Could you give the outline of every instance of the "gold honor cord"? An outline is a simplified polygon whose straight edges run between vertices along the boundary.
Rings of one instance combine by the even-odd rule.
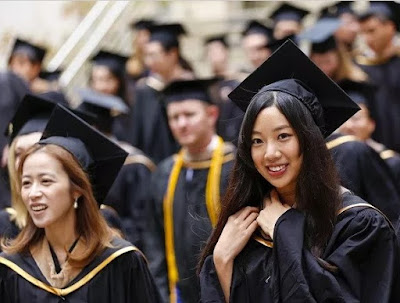
[[[385,150],[381,152],[380,153],[380,157],[384,160],[391,158],[397,155],[396,154],[393,150]]]
[[[217,222],[220,209],[220,181],[221,169],[223,161],[223,142],[222,138],[218,137],[218,144],[215,150],[214,150],[208,175],[207,179],[206,190],[206,203],[207,209],[212,226],[214,228]]]
[[[175,163],[172,169],[169,180],[166,194],[163,202],[164,218],[165,240],[166,256],[170,293],[170,303],[177,303],[176,283],[179,278],[175,255],[174,236],[173,209],[174,196],[181,169],[184,163],[183,155],[183,151],[181,150],[176,158]],[[207,179],[206,190],[206,204],[208,213],[212,226],[214,227],[218,218],[219,206],[219,200],[220,194],[219,189],[221,168],[223,161],[223,146],[224,146],[222,138],[218,137],[218,144],[216,148],[213,152],[210,168]]]
[[[347,142],[356,141],[357,141],[356,137],[354,136],[348,135],[346,136],[342,136],[332,140],[326,143],[327,148],[330,149],[334,148],[338,146]]]

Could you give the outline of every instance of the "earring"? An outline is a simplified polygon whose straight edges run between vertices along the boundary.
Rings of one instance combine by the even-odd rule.
[[[74,209],[77,209],[78,207],[78,196],[75,200],[73,205]]]

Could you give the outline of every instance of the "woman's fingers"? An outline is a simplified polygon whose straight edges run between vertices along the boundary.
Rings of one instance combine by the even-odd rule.
[[[247,229],[249,229],[249,226],[255,221],[256,221],[257,218],[259,214],[255,212],[251,212],[253,213],[250,213],[248,217],[243,221],[243,226]]]
[[[250,214],[254,212],[258,213],[259,211],[259,209],[255,207],[252,207],[248,206],[240,210],[238,215],[237,218],[240,221],[244,221]]]

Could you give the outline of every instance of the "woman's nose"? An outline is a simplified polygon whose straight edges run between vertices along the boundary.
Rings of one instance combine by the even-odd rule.
[[[33,199],[41,196],[42,194],[40,186],[37,184],[32,184],[31,188],[29,192],[29,198]]]
[[[281,153],[277,145],[275,144],[268,144],[265,151],[264,157],[266,160],[273,161],[277,159],[281,156]]]

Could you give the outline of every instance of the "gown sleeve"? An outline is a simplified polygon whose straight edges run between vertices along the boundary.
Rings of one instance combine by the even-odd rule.
[[[225,299],[217,274],[214,264],[212,255],[209,255],[205,260],[199,276],[201,288],[201,303],[214,303],[219,302],[224,303]]]
[[[7,270],[6,270],[5,266],[0,265],[0,302],[11,302],[11,299],[8,293],[7,286],[6,288],[5,278]]]
[[[160,169],[153,174],[149,190],[151,191],[149,195],[149,200],[145,207],[146,226],[144,229],[144,252],[149,261],[149,267],[162,298],[162,302],[167,302],[169,295],[168,279],[167,266],[165,254],[165,244],[163,212],[163,205],[164,185],[165,179],[162,173],[163,169]]]
[[[274,301],[290,302],[394,302],[392,298],[397,297],[393,283],[397,283],[397,273],[399,258],[399,249],[394,231],[385,218],[373,209],[366,208],[357,213],[353,219],[348,221],[348,225],[343,227],[340,233],[322,260],[317,260],[305,246],[304,241],[304,231],[305,217],[301,212],[291,209],[281,216],[276,225],[275,230],[273,254],[274,254],[274,264],[273,273],[275,277],[274,294]],[[321,261],[326,262],[336,267],[335,270],[328,270],[321,266]]]

